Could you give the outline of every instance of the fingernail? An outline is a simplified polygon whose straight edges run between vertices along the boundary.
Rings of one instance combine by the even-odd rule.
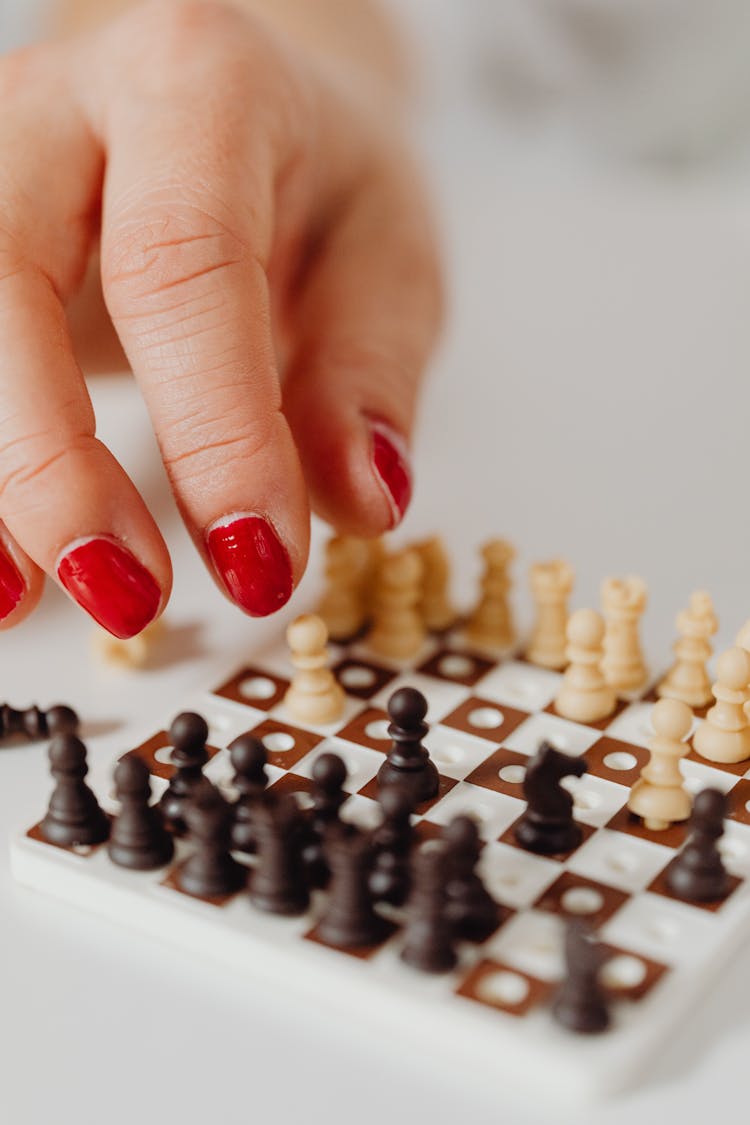
[[[0,549],[0,620],[4,619],[17,607],[26,591],[26,584],[23,577],[11,559],[4,550]]]
[[[396,526],[402,520],[410,502],[412,493],[412,479],[407,450],[403,438],[386,424],[381,422],[372,422],[371,426],[372,438],[372,461],[377,476],[384,487],[392,510],[392,526]]]
[[[106,538],[94,538],[80,541],[65,550],[57,568],[58,577],[68,594],[103,627],[118,638],[125,639],[137,634],[155,618],[161,602],[161,590],[149,571],[124,547]]]
[[[257,515],[245,514],[228,517],[212,526],[207,533],[207,546],[211,559],[231,598],[251,616],[266,616],[281,608],[289,600],[293,587],[292,569],[289,555],[268,521]]]

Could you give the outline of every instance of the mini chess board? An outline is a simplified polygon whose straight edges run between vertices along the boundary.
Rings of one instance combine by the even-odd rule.
[[[388,748],[386,702],[392,691],[404,684],[419,688],[429,701],[430,733],[425,741],[441,774],[439,797],[418,808],[418,833],[429,838],[459,812],[477,817],[485,843],[480,866],[490,891],[508,910],[503,924],[482,946],[463,946],[457,970],[436,979],[409,969],[399,960],[399,933],[377,947],[345,952],[322,944],[315,933],[322,900],[315,898],[308,916],[290,921],[256,912],[243,892],[222,901],[200,901],[177,890],[169,870],[137,874],[111,864],[105,848],[67,850],[42,842],[31,825],[43,815],[47,795],[42,794],[12,847],[15,875],[21,882],[244,972],[277,981],[279,986],[345,1017],[352,1035],[362,1023],[413,1046],[466,1072],[467,1080],[502,1092],[515,1082],[528,1097],[581,1099],[613,1092],[637,1080],[658,1048],[750,930],[750,769],[708,765],[692,753],[681,765],[693,791],[714,785],[729,795],[730,811],[723,843],[726,862],[734,878],[732,894],[719,906],[692,906],[669,897],[662,874],[685,838],[685,825],[650,833],[626,811],[628,791],[648,756],[650,695],[621,701],[610,720],[587,726],[557,717],[553,703],[561,677],[517,659],[493,660],[463,648],[459,636],[431,640],[409,668],[374,659],[365,644],[332,647],[333,665],[347,695],[345,717],[330,727],[302,728],[289,720],[283,701],[291,669],[282,643],[210,691],[184,700],[184,708],[202,713],[209,723],[211,758],[204,772],[231,795],[228,744],[243,732],[262,738],[268,752],[270,784],[308,799],[312,764],[320,751],[333,750],[347,763],[350,794],[341,815],[366,827],[378,823],[375,776]],[[529,854],[515,844],[512,828],[524,809],[522,786],[525,763],[543,739],[587,761],[588,773],[569,782],[584,840],[572,853],[551,859]],[[568,1033],[554,1023],[547,1006],[562,975],[562,915],[581,914],[597,929],[609,957],[603,975],[614,1002],[612,1030],[593,1039]],[[167,733],[162,729],[136,748],[152,771],[155,795],[160,795],[171,773]],[[117,812],[109,788],[112,765],[92,756],[91,783],[105,809]],[[188,845],[178,844],[177,864]]]

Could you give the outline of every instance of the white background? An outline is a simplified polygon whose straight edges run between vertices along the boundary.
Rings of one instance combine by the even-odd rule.
[[[420,132],[438,198],[452,301],[450,323],[430,381],[415,449],[418,488],[404,536],[441,529],[455,558],[459,596],[471,598],[477,572],[475,546],[485,536],[506,533],[520,545],[519,580],[531,559],[562,553],[578,570],[577,604],[595,604],[602,575],[636,570],[648,579],[653,596],[645,633],[654,666],[668,661],[674,615],[695,586],[712,590],[723,623],[720,643],[727,644],[750,611],[748,488],[750,233],[746,184],[711,167],[681,177],[566,158],[551,144],[501,143],[494,111],[470,93],[448,39],[423,23],[440,74]],[[396,1055],[357,1026],[341,1026],[259,986],[21,889],[10,882],[4,846],[0,853],[0,1120],[10,1124],[169,1121],[378,1123],[411,1120],[533,1123],[545,1119],[506,1099],[501,1082],[494,1102],[481,1101],[456,1073],[434,1073],[415,1042]],[[173,550],[176,580],[161,668],[135,675],[100,667],[89,654],[90,627],[56,589],[47,592],[40,612],[17,632],[0,636],[1,695],[14,703],[70,701],[85,718],[92,755],[105,758],[123,751],[189,701],[190,689],[209,685],[282,623],[252,623],[223,602],[194,557],[166,490],[143,409],[127,379],[105,378],[93,383],[101,435],[113,446],[152,506]],[[574,1120],[611,1125],[670,1118],[692,1125],[743,1097],[750,1040],[750,953],[731,965],[634,1095]],[[49,789],[43,746],[0,750],[0,824],[9,831],[43,810]],[[315,600],[315,565],[283,620]],[[519,581],[520,616],[526,613],[525,583]]]

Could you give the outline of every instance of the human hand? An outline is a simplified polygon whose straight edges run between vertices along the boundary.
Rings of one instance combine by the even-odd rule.
[[[423,190],[392,119],[381,120],[363,86],[257,18],[211,0],[151,0],[97,31],[0,58],[0,340],[0,627],[14,626],[36,606],[46,571],[85,609],[116,636],[133,636],[160,612],[170,595],[171,567],[165,543],[131,480],[95,434],[94,416],[72,341],[65,310],[80,287],[100,234],[101,286],[109,315],[146,400],[176,499],[194,541],[221,589],[248,613],[263,616],[283,606],[304,570],[308,550],[310,505],[345,534],[375,535],[398,523],[409,500],[411,483],[406,452],[418,386],[441,317],[438,266]]]

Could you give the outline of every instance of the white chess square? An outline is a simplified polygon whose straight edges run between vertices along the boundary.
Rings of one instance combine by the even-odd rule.
[[[489,941],[485,947],[487,956],[496,958],[538,979],[549,981],[560,980],[564,973],[564,956],[563,952],[564,926],[559,915],[541,911],[530,910],[512,917]]]
[[[417,673],[410,672],[400,675],[374,696],[371,702],[372,706],[387,710],[388,700],[395,691],[403,687],[415,688],[423,694],[428,701],[427,722],[431,724],[438,722],[462,703],[471,692],[464,686]]]
[[[490,893],[500,902],[515,909],[527,909],[558,878],[562,870],[560,863],[505,844],[494,842],[486,845],[482,852],[478,869]]]
[[[426,819],[439,824],[448,824],[453,817],[460,815],[469,815],[476,819],[481,836],[486,840],[496,840],[520,815],[525,806],[524,802],[513,797],[461,781],[450,792],[428,811]]]
[[[474,690],[477,695],[495,700],[510,707],[529,712],[543,710],[555,697],[561,682],[560,674],[528,664],[516,661],[506,661],[486,674],[475,686]]]
[[[638,952],[664,964],[684,966],[698,962],[707,956],[715,939],[717,926],[722,925],[713,913],[649,892],[644,892],[629,900],[601,929],[601,936],[604,941]]]
[[[478,738],[454,728],[437,724],[432,727],[424,742],[439,772],[445,776],[458,780],[465,778],[488,757],[494,752],[495,748],[485,739]]]
[[[673,849],[625,833],[601,829],[586,841],[574,853],[567,862],[566,867],[576,874],[630,893],[642,892],[675,855]]]
[[[580,777],[570,776],[563,778],[560,784],[570,792],[574,800],[574,816],[583,823],[600,827],[608,823],[626,802],[629,792],[629,788],[588,773]]]
[[[385,760],[384,755],[366,747],[339,738],[329,738],[317,746],[307,755],[294,765],[293,772],[304,777],[311,777],[314,763],[321,754],[329,752],[337,754],[344,762],[348,773],[343,788],[352,793],[356,793],[374,777]]]
[[[561,718],[546,712],[530,716],[502,741],[505,747],[530,756],[536,753],[542,742],[549,741],[560,751],[577,756],[582,754],[601,738],[600,731]]]

